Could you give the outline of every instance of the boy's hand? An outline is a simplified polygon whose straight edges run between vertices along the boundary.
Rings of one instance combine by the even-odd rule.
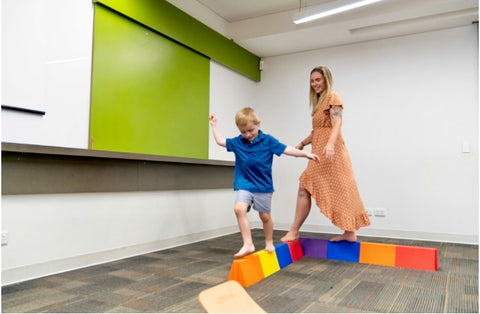
[[[226,140],[222,135],[217,124],[217,117],[215,114],[211,114],[209,117],[209,122],[211,127],[212,133],[217,144],[223,147],[226,147]]]
[[[320,159],[318,155],[310,153],[307,153],[307,158],[315,161],[318,162]]]
[[[217,116],[215,114],[211,114],[209,117],[209,121],[210,125],[215,125],[217,122]]]

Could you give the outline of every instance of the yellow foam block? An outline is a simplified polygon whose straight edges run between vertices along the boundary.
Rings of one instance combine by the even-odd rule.
[[[265,277],[266,277],[280,270],[280,268],[277,257],[275,251],[270,253],[264,250],[254,253],[255,254],[259,257],[263,272],[264,276]]]
[[[359,262],[362,263],[379,265],[388,266],[395,266],[396,254],[396,245],[387,244],[373,243],[362,242],[360,248],[360,253]]]

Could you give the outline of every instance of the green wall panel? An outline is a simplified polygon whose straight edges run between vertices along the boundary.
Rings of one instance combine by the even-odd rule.
[[[90,149],[104,150],[208,159],[208,131],[209,85],[209,59],[101,5],[95,5],[95,13],[90,132]]]
[[[223,36],[177,8],[171,4],[164,0],[93,0],[97,3],[100,3],[126,16],[159,32],[224,65],[256,81],[260,81],[261,73],[259,69],[259,64],[260,58],[237,44],[233,41]]]

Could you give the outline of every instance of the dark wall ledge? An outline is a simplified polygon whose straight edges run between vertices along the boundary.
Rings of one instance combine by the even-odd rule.
[[[8,143],[2,143],[2,195],[61,193],[119,192],[138,191],[149,191],[233,188],[234,162],[197,159],[127,153],[35,145]]]

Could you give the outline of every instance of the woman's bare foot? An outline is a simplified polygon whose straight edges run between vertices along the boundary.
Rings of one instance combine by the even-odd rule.
[[[273,241],[266,241],[265,251],[266,251],[270,253],[274,252],[275,251],[275,247],[274,246]]]
[[[253,244],[249,245],[245,245],[233,256],[236,258],[240,258],[248,255],[254,252],[255,250],[255,248]]]
[[[355,242],[357,241],[357,237],[355,233],[356,232],[346,231],[341,235],[337,236],[329,240],[332,242],[337,242],[342,241]]]
[[[285,236],[280,239],[281,242],[287,242],[296,241],[299,237],[299,232],[289,231],[288,232]]]

